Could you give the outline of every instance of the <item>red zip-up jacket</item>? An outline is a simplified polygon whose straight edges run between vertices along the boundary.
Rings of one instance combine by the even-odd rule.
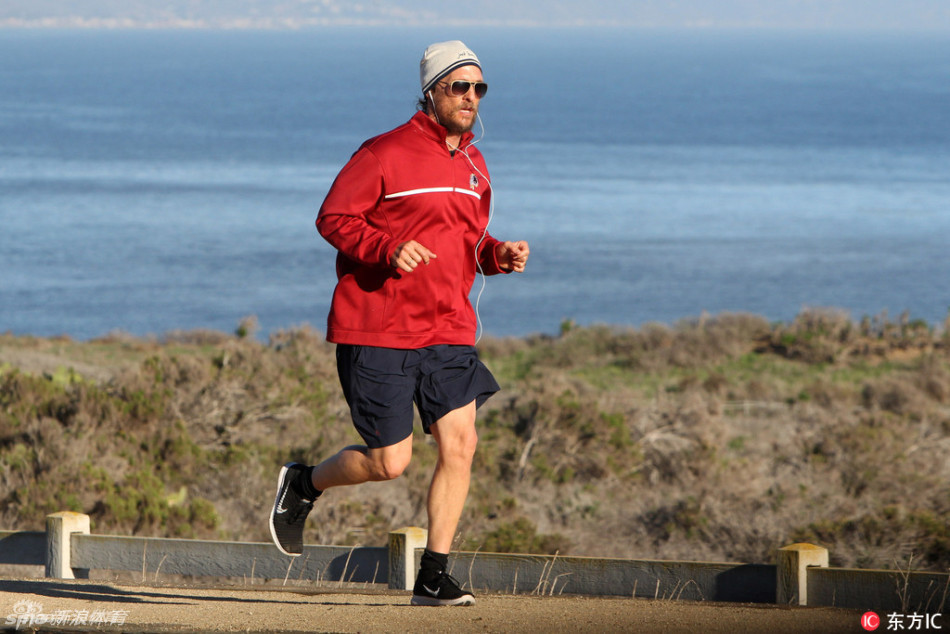
[[[412,349],[439,344],[475,345],[477,325],[469,294],[477,272],[476,255],[485,275],[502,273],[495,256],[496,239],[486,233],[491,194],[486,167],[480,151],[470,144],[473,134],[464,134],[460,146],[469,158],[460,151],[450,153],[446,145],[446,130],[420,111],[405,124],[365,142],[339,173],[322,205],[316,221],[318,232],[339,251],[336,266],[338,279],[328,319],[327,340],[336,343]],[[398,245],[412,238],[438,256],[407,274],[390,266],[390,257]]]

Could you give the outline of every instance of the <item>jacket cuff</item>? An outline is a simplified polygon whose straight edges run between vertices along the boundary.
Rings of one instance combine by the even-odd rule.
[[[499,264],[496,248],[502,242],[491,237],[486,237],[485,244],[482,253],[488,257],[482,257],[482,264],[485,274],[490,275],[502,273],[505,274],[511,273],[511,271],[502,269]],[[487,254],[484,252],[488,250]]]
[[[395,251],[401,240],[397,238],[390,238],[381,244],[381,250],[379,259],[380,265],[386,268],[391,268],[391,257]]]

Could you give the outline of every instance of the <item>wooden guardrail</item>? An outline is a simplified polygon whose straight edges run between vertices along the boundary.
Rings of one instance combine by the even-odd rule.
[[[609,595],[647,598],[767,603],[844,607],[867,610],[940,613],[950,610],[950,574],[907,571],[855,570],[828,567],[828,550],[809,544],[794,544],[778,550],[776,565],[640,560],[469,552],[453,553],[451,574],[466,586],[480,591],[548,595],[568,594]],[[67,512],[49,515],[46,532],[0,532],[0,564],[43,565],[48,578],[87,578],[90,570],[142,571],[144,581],[148,575],[171,574],[254,580],[334,581],[385,584],[392,589],[411,589],[426,538],[426,530],[412,527],[391,532],[388,547],[305,546],[301,557],[285,557],[272,544],[95,535],[89,533],[89,516]]]

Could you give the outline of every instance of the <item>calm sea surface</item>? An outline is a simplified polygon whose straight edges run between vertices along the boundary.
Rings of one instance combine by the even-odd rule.
[[[497,205],[490,230],[497,238],[530,240],[533,254],[526,275],[489,278],[479,307],[487,335],[556,332],[562,319],[633,326],[738,310],[786,321],[807,306],[843,307],[856,318],[885,311],[942,323],[950,302],[950,37],[918,34],[662,32],[563,30],[443,30],[331,29],[288,33],[240,32],[0,31],[0,331],[91,338],[117,329],[140,335],[201,327],[232,331],[243,316],[256,315],[264,332],[308,323],[323,330],[334,280],[333,251],[316,233],[312,221],[335,174],[364,139],[403,123],[414,113],[420,52],[433,40],[461,38],[479,54],[491,89],[481,108],[485,129],[480,145],[488,161]]]

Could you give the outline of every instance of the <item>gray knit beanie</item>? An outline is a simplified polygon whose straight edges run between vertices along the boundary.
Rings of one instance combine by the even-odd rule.
[[[424,52],[420,65],[420,77],[423,94],[427,93],[437,82],[458,68],[469,65],[473,65],[481,69],[479,61],[475,54],[461,41],[456,40],[432,44]]]

